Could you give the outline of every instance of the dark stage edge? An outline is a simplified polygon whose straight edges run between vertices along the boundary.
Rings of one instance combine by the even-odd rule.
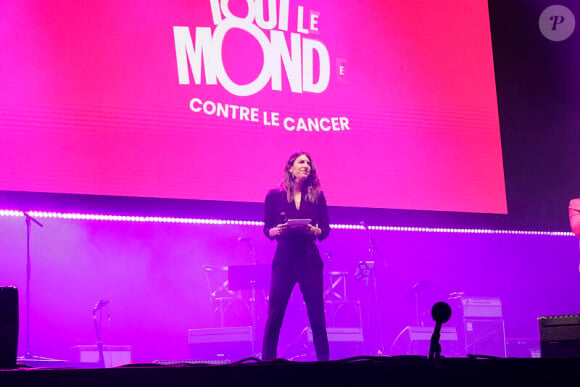
[[[560,386],[577,385],[580,368],[580,358],[554,359],[528,358],[486,359],[452,358],[442,359],[439,366],[422,357],[377,357],[372,358],[349,359],[326,362],[290,362],[284,361],[239,363],[220,365],[186,364],[176,365],[137,364],[115,368],[83,369],[65,368],[61,369],[29,368],[0,371],[0,386],[104,386],[108,387],[123,386],[280,386],[372,386],[376,385],[389,386]]]

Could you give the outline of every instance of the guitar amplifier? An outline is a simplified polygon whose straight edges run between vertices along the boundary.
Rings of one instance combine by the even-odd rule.
[[[570,315],[542,316],[538,318],[540,337],[540,348],[542,358],[555,358],[580,357],[580,314],[572,314]]]
[[[506,358],[506,342],[504,320],[496,318],[466,318],[464,321],[464,330],[466,350],[466,354],[494,356],[502,358]]]
[[[468,354],[493,356],[498,357],[506,357],[506,342],[501,299],[496,297],[470,297],[462,295],[459,297],[455,297],[452,304],[456,305],[455,312],[456,317],[452,323],[456,326],[459,340],[461,344],[457,349],[457,356],[464,356]]]
[[[500,298],[480,297],[463,297],[461,300],[464,318],[502,318],[502,306]]]

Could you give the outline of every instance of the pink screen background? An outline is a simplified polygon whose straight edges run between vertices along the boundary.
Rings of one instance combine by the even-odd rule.
[[[507,212],[487,1],[290,1],[289,32],[296,32],[296,8],[303,5],[305,14],[318,13],[318,32],[306,36],[324,43],[330,57],[330,82],[324,93],[292,93],[283,74],[283,91],[272,91],[270,84],[257,94],[238,98],[220,85],[179,85],[178,80],[173,26],[188,26],[195,41],[195,27],[214,28],[209,0],[154,2],[105,0],[100,2],[9,0],[0,3],[0,43],[3,48],[0,60],[0,190],[250,202],[261,202],[268,189],[278,185],[286,158],[296,150],[308,151],[316,163],[329,204],[336,206],[493,213]],[[350,130],[323,132],[289,131],[279,127],[195,113],[188,108],[193,97],[278,112],[281,117],[348,117]],[[264,57],[255,39],[239,29],[227,34],[223,46],[224,65],[232,79],[242,84],[256,78]],[[230,0],[232,12],[243,16],[245,1]],[[344,66],[344,76],[338,74],[339,64]]]

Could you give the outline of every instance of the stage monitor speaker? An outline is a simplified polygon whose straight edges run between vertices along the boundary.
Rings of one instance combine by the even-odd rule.
[[[364,355],[364,340],[362,328],[358,327],[327,327],[327,335],[329,343],[330,355],[330,360],[335,360]],[[313,336],[311,328],[309,326],[303,330],[302,335],[306,335],[307,342],[305,354],[305,360],[316,360],[313,342]]]
[[[254,356],[254,335],[252,326],[245,327],[231,327],[215,328],[193,329],[188,329],[188,337],[189,355],[192,360],[207,361],[215,360],[236,361],[248,357]]]
[[[406,326],[399,334],[392,344],[390,351],[390,355],[413,355],[428,356],[430,347],[431,338],[434,331],[434,327],[422,327]],[[442,356],[453,357],[456,352],[458,337],[455,327],[441,327],[440,338],[441,352]]]
[[[571,315],[545,316],[538,317],[540,336],[540,349],[542,358],[557,358],[580,357],[580,314],[573,314]]]
[[[11,369],[17,367],[16,361],[17,357],[18,336],[19,322],[18,299],[18,290],[14,287],[0,287],[0,369]]]
[[[106,368],[110,368],[130,364],[132,361],[132,347],[124,345],[104,345],[103,348],[104,365]],[[99,350],[97,345],[79,345],[72,348],[78,353],[78,358],[80,363],[88,363],[97,364],[99,357]]]

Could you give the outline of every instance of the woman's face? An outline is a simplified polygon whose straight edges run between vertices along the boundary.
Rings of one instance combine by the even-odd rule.
[[[290,171],[294,176],[297,181],[306,180],[309,176],[311,172],[311,162],[307,155],[302,154],[294,162],[291,168],[290,167]]]

